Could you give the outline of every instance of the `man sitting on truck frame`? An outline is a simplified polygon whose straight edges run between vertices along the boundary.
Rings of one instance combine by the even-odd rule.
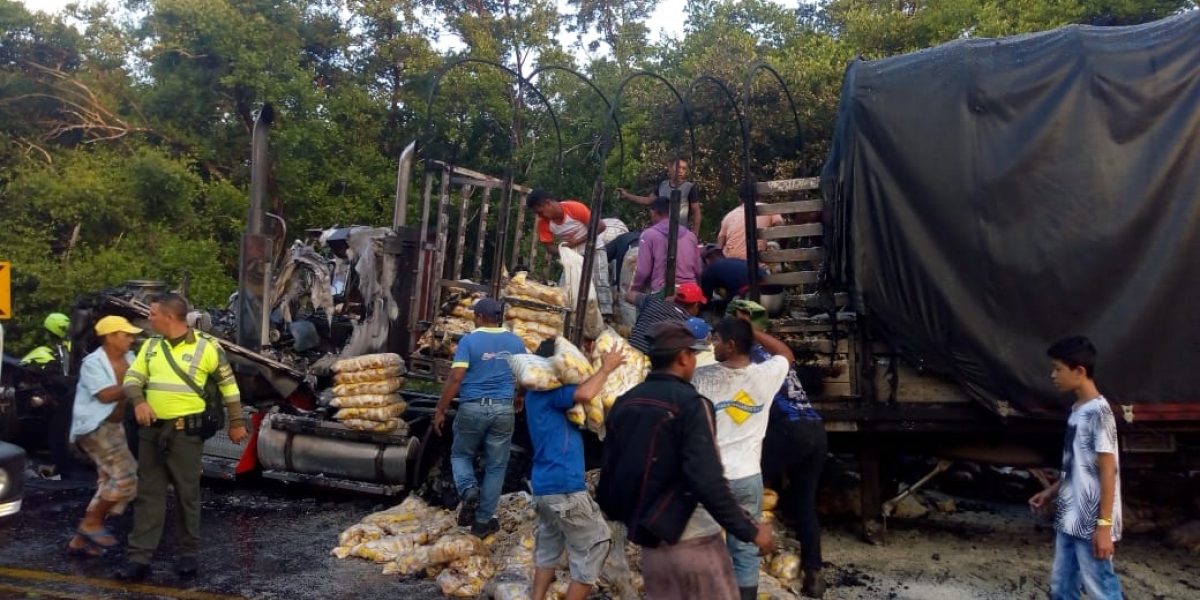
[[[514,394],[515,385],[507,359],[512,355],[525,353],[525,345],[519,337],[501,327],[502,307],[498,301],[484,297],[472,306],[476,329],[459,341],[448,378],[436,408],[433,425],[436,434],[442,435],[447,407],[456,396],[460,397],[453,427],[454,435],[451,448],[451,465],[455,483],[461,502],[458,517],[459,526],[470,526],[473,534],[482,537],[498,529],[498,521],[492,517],[498,505],[509,458],[516,411],[521,409],[521,398]],[[473,460],[481,448],[483,452],[484,473],[482,487],[477,483]]]

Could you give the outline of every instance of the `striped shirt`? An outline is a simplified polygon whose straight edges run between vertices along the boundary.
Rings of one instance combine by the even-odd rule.
[[[638,310],[638,316],[631,331],[629,344],[646,355],[650,351],[650,343],[646,336],[652,326],[656,323],[667,320],[677,320],[685,323],[690,316],[675,304],[660,297],[648,294],[640,294],[635,304]]]

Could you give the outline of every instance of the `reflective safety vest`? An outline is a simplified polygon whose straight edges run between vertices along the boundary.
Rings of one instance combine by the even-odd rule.
[[[205,408],[204,399],[194,391],[192,387],[176,373],[166,358],[165,353],[170,352],[179,368],[203,390],[210,376],[218,377],[219,387],[226,404],[240,400],[240,395],[233,372],[223,351],[216,340],[203,333],[190,330],[183,341],[173,346],[161,336],[153,336],[141,348],[134,362],[128,369],[123,384],[124,388],[141,387],[145,398],[159,419],[170,419],[203,412]]]

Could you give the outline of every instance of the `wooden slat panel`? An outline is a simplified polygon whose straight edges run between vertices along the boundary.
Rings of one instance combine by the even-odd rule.
[[[774,250],[768,249],[759,253],[759,260],[762,262],[783,262],[806,261],[820,261],[824,259],[825,255],[824,248],[820,247],[805,248]]]
[[[768,275],[762,282],[763,285],[782,285],[786,286],[793,285],[803,285],[817,283],[819,275],[814,271],[796,271],[794,272],[779,273]]]
[[[788,239],[801,237],[823,236],[823,224],[819,223],[807,223],[809,224],[779,226],[767,228],[758,229],[758,239],[763,240]]]
[[[806,201],[784,202],[768,204],[763,204],[756,207],[756,211],[757,215],[777,215],[800,213],[818,212],[824,210],[824,204],[823,200],[804,200]]]
[[[757,195],[762,196],[773,195],[792,192],[818,189],[820,184],[820,177],[811,177],[809,178],[802,178],[772,181],[762,182],[757,183],[756,187]]]

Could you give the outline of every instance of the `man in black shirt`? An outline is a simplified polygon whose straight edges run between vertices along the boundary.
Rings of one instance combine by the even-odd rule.
[[[769,554],[773,547],[773,530],[745,513],[739,506],[724,476],[715,440],[715,422],[712,404],[699,395],[690,382],[695,369],[697,349],[703,348],[684,323],[670,320],[655,324],[649,331],[651,372],[645,381],[617,399],[606,421],[607,434],[596,498],[608,518],[625,523],[631,541],[643,547],[641,567],[649,600],[681,600],[699,598],[711,600],[737,600],[741,598],[726,545],[720,531],[758,546],[761,555]]]

